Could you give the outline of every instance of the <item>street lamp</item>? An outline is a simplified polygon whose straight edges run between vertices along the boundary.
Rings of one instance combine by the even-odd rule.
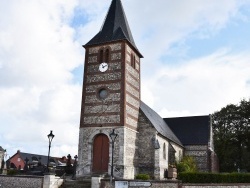
[[[49,140],[49,146],[48,155],[47,166],[47,170],[49,173],[49,160],[50,156],[49,158],[50,154],[51,143],[55,135],[54,136],[51,129],[50,134],[47,135]]]
[[[111,139],[112,143],[112,154],[111,169],[111,181],[112,183],[113,175],[113,164],[114,150],[114,145],[115,139],[116,139],[118,135],[114,132],[114,128],[113,130],[109,135]]]

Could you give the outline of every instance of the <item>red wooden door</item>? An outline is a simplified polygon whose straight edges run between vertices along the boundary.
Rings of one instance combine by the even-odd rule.
[[[109,153],[109,140],[107,136],[103,134],[98,134],[94,140],[93,147],[93,167],[92,171],[95,173],[99,173],[108,172]]]

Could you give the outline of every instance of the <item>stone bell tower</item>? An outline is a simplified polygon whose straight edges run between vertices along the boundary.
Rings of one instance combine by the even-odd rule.
[[[114,175],[121,178],[133,179],[136,172],[136,165],[137,161],[136,152],[136,143],[140,102],[140,58],[143,57],[136,46],[125,15],[122,5],[121,0],[112,0],[110,7],[101,29],[88,43],[83,46],[85,49],[85,63],[83,87],[79,139],[79,159],[78,163],[77,176],[90,176],[97,173],[110,174],[111,170],[110,166],[111,162],[111,141],[109,135],[113,129],[118,136],[115,142],[114,155]]]

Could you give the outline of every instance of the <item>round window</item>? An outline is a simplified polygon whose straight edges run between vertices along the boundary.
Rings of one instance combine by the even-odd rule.
[[[108,91],[107,90],[103,88],[104,89],[100,89],[99,92],[99,98],[103,100],[103,99],[107,98],[108,94]]]

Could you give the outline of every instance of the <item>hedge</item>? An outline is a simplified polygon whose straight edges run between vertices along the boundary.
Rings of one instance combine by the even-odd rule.
[[[184,183],[250,183],[250,173],[194,173],[182,172],[178,174],[178,179],[182,181]]]
[[[144,180],[149,180],[150,178],[151,177],[147,174],[137,174],[135,177],[135,179]]]

